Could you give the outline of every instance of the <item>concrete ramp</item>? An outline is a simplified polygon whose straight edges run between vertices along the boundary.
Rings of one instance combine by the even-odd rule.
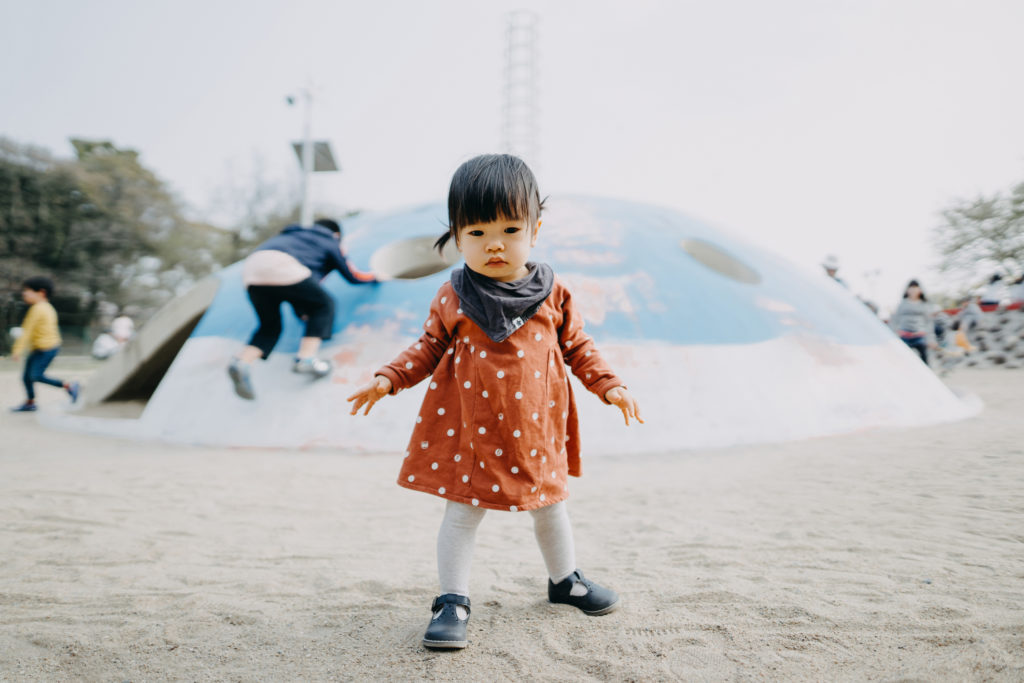
[[[84,410],[107,402],[130,401],[148,401],[173,363],[176,357],[211,304],[219,287],[220,280],[214,276],[202,281],[185,295],[174,299],[159,310],[124,347],[108,359],[90,379],[83,392],[82,402]]]

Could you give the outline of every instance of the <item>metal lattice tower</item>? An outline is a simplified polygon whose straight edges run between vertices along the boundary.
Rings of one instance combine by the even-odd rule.
[[[502,126],[502,144],[505,151],[523,158],[535,171],[539,160],[538,91],[537,87],[538,65],[538,31],[539,17],[534,11],[518,10],[507,14],[506,43],[506,60],[504,72],[504,87]]]

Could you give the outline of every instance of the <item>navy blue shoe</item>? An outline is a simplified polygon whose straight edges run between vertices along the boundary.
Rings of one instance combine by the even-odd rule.
[[[33,412],[37,411],[37,407],[35,403],[26,401],[26,402],[19,406],[10,409],[11,412]]]
[[[76,403],[78,399],[80,392],[80,382],[74,381],[67,385],[66,390],[69,395],[71,399],[72,404]]]
[[[444,594],[434,599],[431,607],[433,615],[432,619],[423,638],[424,646],[431,649],[463,649],[468,645],[467,630],[470,608],[470,601],[468,597],[456,594]],[[466,615],[465,619],[460,619],[456,606],[464,607]]]
[[[228,371],[229,376],[232,381],[235,392],[240,397],[247,400],[253,400],[255,397],[250,377],[250,368],[248,364],[235,359],[229,364]]]
[[[618,594],[614,591],[585,578],[579,569],[557,585],[548,580],[548,595],[550,603],[573,605],[590,616],[600,616],[611,612],[618,608],[620,601]],[[571,591],[577,583],[581,584],[588,590],[584,595],[572,595]]]

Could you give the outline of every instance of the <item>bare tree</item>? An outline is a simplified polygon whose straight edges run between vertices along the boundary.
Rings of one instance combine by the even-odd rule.
[[[233,161],[228,164],[226,171],[226,181],[214,191],[212,203],[212,211],[216,222],[230,226],[231,240],[225,251],[217,254],[224,265],[234,262],[244,257],[252,247],[274,234],[287,224],[297,222],[299,218],[299,202],[295,184],[269,177],[264,159],[257,154],[253,154],[247,173],[238,171],[239,164]]]

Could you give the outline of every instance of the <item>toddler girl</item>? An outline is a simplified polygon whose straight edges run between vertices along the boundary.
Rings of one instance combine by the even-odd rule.
[[[631,417],[640,421],[637,402],[600,356],[567,289],[548,265],[527,260],[538,236],[542,204],[534,176],[524,162],[512,155],[483,155],[464,163],[453,176],[449,196],[449,231],[438,240],[438,249],[453,237],[466,262],[436,294],[420,340],[375,374],[374,380],[349,397],[354,415],[364,406],[366,415],[378,399],[431,378],[397,482],[402,486],[448,499],[436,547],[441,593],[432,603],[433,616],[422,641],[427,648],[464,648],[470,607],[468,584],[476,529],[488,509],[531,512],[537,540],[549,574],[548,600],[571,605],[591,615],[607,614],[619,605],[618,594],[585,578],[576,566],[572,531],[566,508],[567,476],[580,476],[578,415],[564,365],[591,391],[622,410],[627,426]]]

